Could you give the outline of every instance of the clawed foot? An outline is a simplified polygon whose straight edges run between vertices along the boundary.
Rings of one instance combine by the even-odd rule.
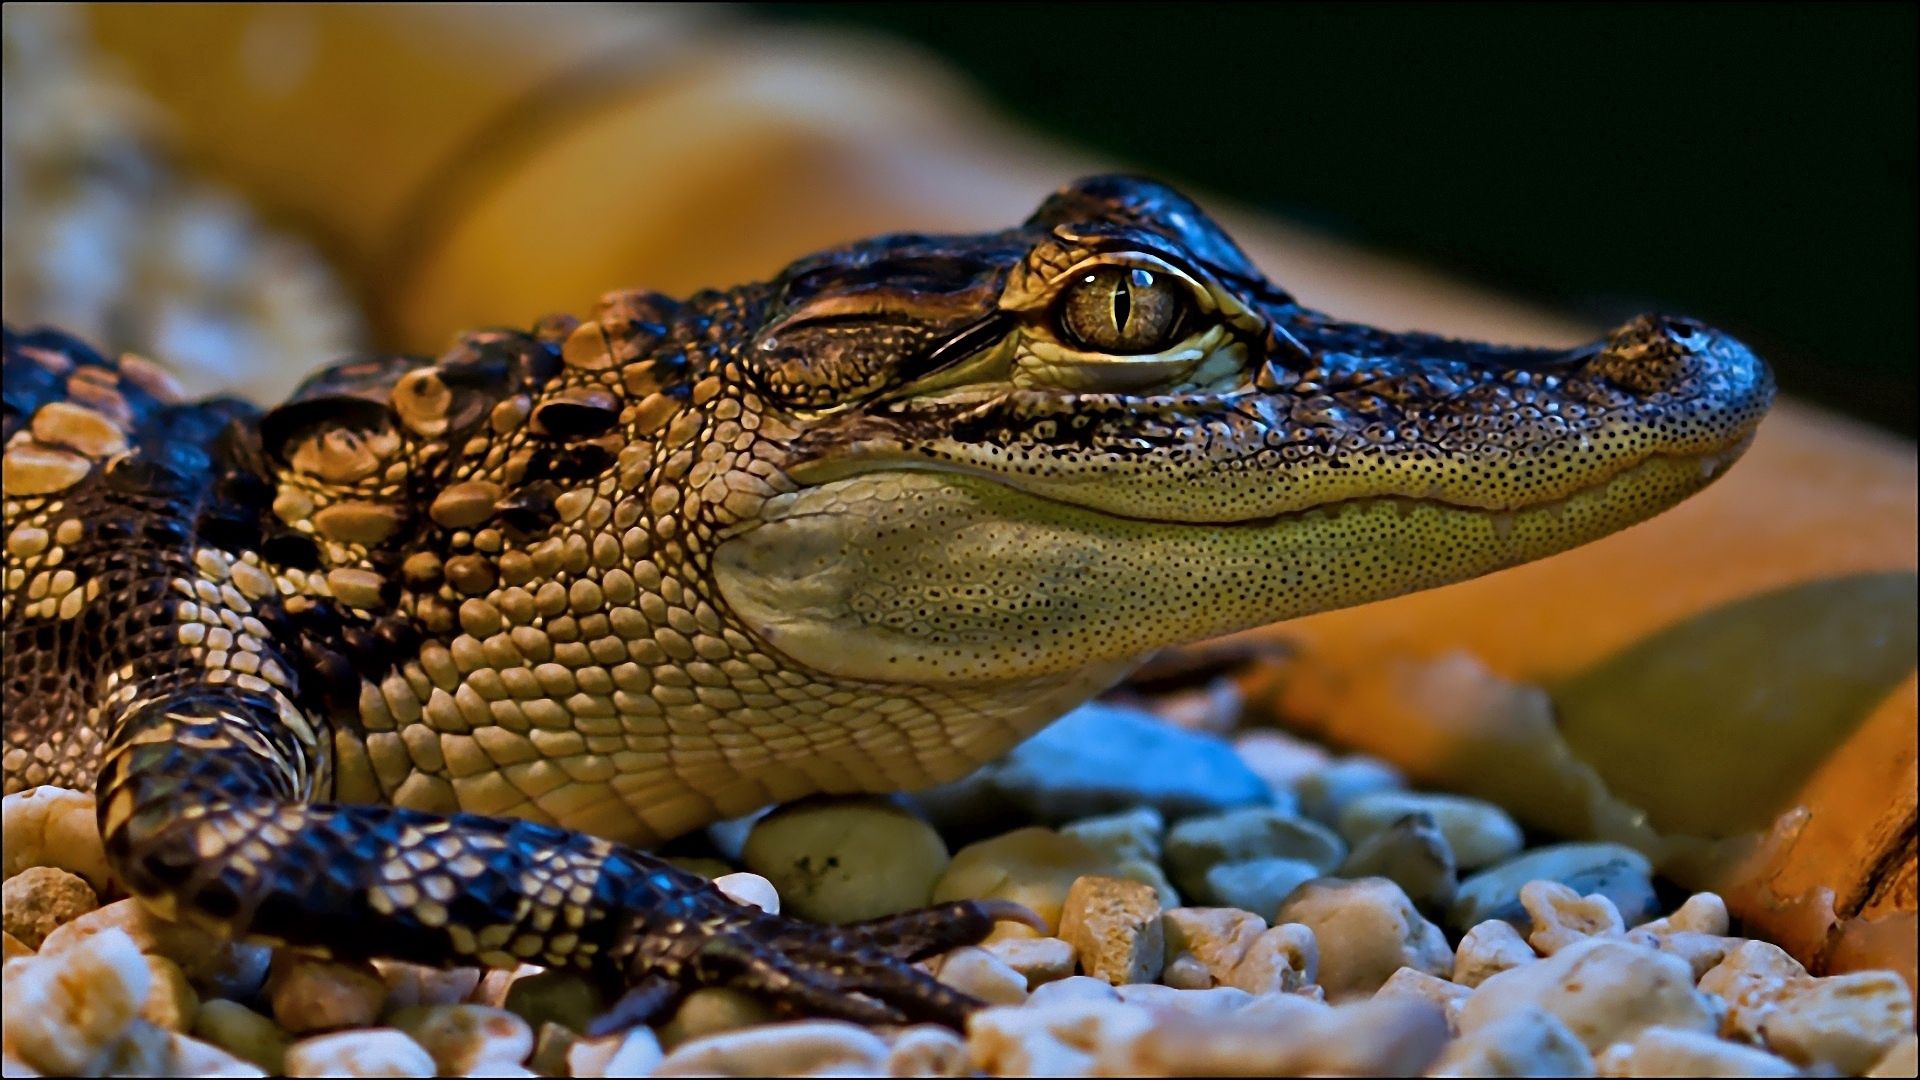
[[[595,1037],[663,1018],[687,992],[700,987],[727,986],[762,997],[782,1014],[823,1016],[867,1024],[934,1022],[958,1029],[982,1003],[939,982],[913,962],[984,939],[999,921],[1021,922],[1046,932],[1045,922],[1025,907],[1004,900],[966,900],[856,923],[818,924],[738,906],[667,934],[662,927],[635,941],[627,992],[586,1032]]]

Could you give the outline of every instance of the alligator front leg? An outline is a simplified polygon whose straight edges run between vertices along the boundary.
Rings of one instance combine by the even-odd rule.
[[[311,771],[270,693],[200,689],[142,706],[126,720],[109,751],[98,789],[101,823],[110,861],[135,894],[163,913],[217,924],[229,932],[343,959],[390,958],[434,966],[535,964],[586,971],[631,989],[596,1028],[606,1031],[656,1018],[696,986],[730,986],[761,996],[783,1011],[838,1017],[865,1023],[930,1021],[957,1026],[978,1003],[911,966],[910,961],[985,937],[998,917],[1021,917],[1023,909],[989,902],[962,902],[851,926],[810,924],[736,903],[704,880],[631,848],[536,823],[468,814],[445,816],[392,807],[301,802],[301,788]]]

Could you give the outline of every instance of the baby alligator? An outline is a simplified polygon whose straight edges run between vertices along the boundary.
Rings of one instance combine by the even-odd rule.
[[[184,402],[167,373],[139,357],[108,358],[55,329],[6,332],[4,361],[5,791],[48,783],[93,790],[112,868],[157,913],[328,956],[498,967],[527,963],[584,970],[625,992],[600,1029],[656,1017],[694,986],[738,986],[790,1012],[958,1024],[975,1005],[910,962],[981,937],[1019,907],[973,900],[837,927],[760,913],[639,848],[800,795],[916,789],[963,775],[1116,681],[1153,649],[1438,585],[1549,555],[1647,518],[1698,490],[1745,446],[1772,398],[1768,369],[1736,340],[1684,318],[1641,317],[1573,351],[1493,346],[1345,323],[1295,303],[1190,201],[1157,182],[1101,176],[1059,190],[1020,227],[976,236],[890,235],[804,257],[773,280],[676,300],[642,290],[607,294],[591,317],[466,333],[443,356],[355,358],[324,369],[267,413],[230,397]]]

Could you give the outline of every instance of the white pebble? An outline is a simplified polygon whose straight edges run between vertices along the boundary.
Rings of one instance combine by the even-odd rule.
[[[1463,1008],[1458,1023],[1465,1034],[1504,1014],[1532,1004],[1554,1014],[1594,1053],[1651,1025],[1712,1032],[1720,1020],[1716,1002],[1695,990],[1689,967],[1677,958],[1619,940],[1595,938],[1563,948],[1553,956],[1494,975],[1481,984]]]
[[[1146,1008],[1117,1001],[1065,1000],[1046,1003],[1035,1001],[1018,1008],[989,1008],[976,1013],[967,1022],[967,1042],[971,1066],[994,1076],[1085,1075],[1097,1069],[1111,1075],[1126,1075],[1132,1068],[1134,1043],[1154,1026],[1154,1013]],[[1101,984],[1110,995],[1115,991]]]
[[[968,1075],[968,1055],[965,1042],[959,1035],[943,1026],[931,1024],[920,1024],[903,1029],[893,1038],[886,1065],[886,1074],[893,1077],[960,1077]]]
[[[533,1050],[534,1035],[524,1018],[502,1009],[470,1004],[412,1005],[389,1013],[389,1022],[427,1050],[442,1074],[465,1074],[485,1062],[521,1063]]]
[[[1802,966],[1781,948],[1766,942],[1748,941],[1728,953],[1722,961],[1699,978],[1698,988],[1723,1000],[1728,1010],[1724,1033],[1752,1042],[1760,1042],[1762,1025],[1784,996],[1810,977]]]
[[[1730,917],[1724,901],[1719,895],[1711,892],[1694,893],[1672,915],[1643,924],[1639,929],[1656,934],[1687,932],[1723,936],[1730,931]]]
[[[1589,938],[1619,936],[1625,928],[1617,908],[1606,896],[1597,894],[1584,897],[1567,885],[1547,880],[1535,880],[1520,889],[1520,901],[1532,919],[1532,928],[1527,940],[1534,950],[1544,956],[1550,956],[1564,947]]]
[[[1151,983],[1143,983],[1116,987],[1121,1002],[1194,1016],[1212,1016],[1229,1014],[1243,1008],[1255,998],[1247,992],[1233,987],[1222,986],[1205,989],[1182,989]]]
[[[869,1030],[850,1023],[825,1019],[772,1024],[708,1036],[681,1044],[661,1060],[652,1075],[661,1076],[713,1075],[722,1076],[764,1076],[815,1072],[830,1068],[854,1068],[876,1074],[883,1070],[889,1053],[885,1042]]]
[[[1295,995],[1269,995],[1229,1015],[1201,1017],[1162,1013],[1149,1033],[1136,1041],[1128,1066],[1136,1074],[1255,1076],[1292,1075],[1398,1076],[1420,1074],[1440,1052],[1447,1039],[1447,1026],[1439,1009],[1424,1001],[1388,1000],[1356,1002],[1338,1007],[1325,1006]]]
[[[99,834],[93,798],[90,794],[52,786],[40,786],[5,796],[0,802],[0,863],[8,879],[30,866],[52,866],[71,872],[85,879],[97,894],[106,891],[112,879]]]
[[[743,872],[735,872],[713,879],[713,885],[730,898],[741,904],[756,907],[769,914],[780,914],[780,898],[777,890],[770,880],[758,874]]]
[[[1902,1036],[1913,1031],[1914,1001],[1905,981],[1891,971],[1860,971],[1806,981],[1792,988],[1761,1023],[1761,1034],[1770,1048],[1805,1067],[1833,1069],[1848,1075],[1864,1072]]]
[[[658,1038],[650,1028],[637,1026],[623,1033],[594,1039],[580,1039],[569,1047],[566,1056],[569,1075],[582,1078],[646,1076],[652,1073],[664,1056]]]
[[[1119,999],[1114,987],[1102,980],[1086,976],[1072,976],[1045,984],[1035,989],[1028,998],[1028,1004],[1035,1007],[1055,1005],[1071,1001],[1094,1002],[1117,1002]]]
[[[1426,1001],[1440,1008],[1448,1023],[1450,1031],[1457,1031],[1458,1014],[1473,990],[1427,973],[1408,968],[1400,968],[1374,994],[1375,999],[1387,999],[1400,998]]]
[[[1497,1016],[1452,1042],[1427,1075],[1433,1077],[1594,1077],[1595,1061],[1585,1045],[1554,1015],[1534,1005],[1524,1005],[1516,1010]]]
[[[942,982],[955,989],[993,1005],[1014,1005],[1025,1001],[1028,995],[1028,980],[989,950],[975,946],[964,946],[950,951],[940,958],[933,972]]]
[[[132,938],[118,928],[107,928],[58,955],[18,959],[4,966],[5,1009],[0,1012],[5,1044],[31,1067],[53,1075],[78,1075],[92,1071],[136,1019],[151,990],[151,971]]]
[[[1251,944],[1246,952],[1221,981],[1226,985],[1257,995],[1298,992],[1317,982],[1319,975],[1319,951],[1315,931],[1303,924],[1290,922],[1266,929]]]
[[[427,1051],[401,1032],[390,1028],[364,1028],[357,1030],[317,1036],[294,1043],[286,1051],[286,1068],[288,1077],[431,1077],[436,1075],[434,1061]]]
[[[1914,1077],[1920,1069],[1920,1044],[1914,1033],[1910,1032],[1894,1043],[1864,1075],[1873,1078]]]
[[[1463,937],[1456,951],[1452,975],[1452,982],[1471,988],[1477,987],[1491,976],[1536,960],[1536,954],[1513,926],[1503,920],[1491,919],[1475,925]]]
[[[1030,991],[1043,984],[1073,975],[1077,958],[1073,946],[1064,940],[1052,937],[1030,938],[1010,937],[985,943],[982,947],[997,957],[1026,980],[1027,987]]]
[[[1657,1026],[1644,1029],[1629,1042],[1615,1043],[1597,1058],[1598,1075],[1612,1077],[1784,1077],[1800,1075],[1794,1064],[1760,1049],[1725,1040],[1703,1032]]]

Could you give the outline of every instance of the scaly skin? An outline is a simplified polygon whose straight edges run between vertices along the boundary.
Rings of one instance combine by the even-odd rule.
[[[975,237],[890,236],[804,258],[773,281],[676,301],[643,292],[609,294],[591,320],[467,334],[441,359],[379,358],[327,368],[265,416],[234,400],[179,403],[165,375],[137,357],[108,362],[57,331],[6,337],[6,786],[95,786],[110,860],[134,893],[163,913],[343,957],[581,967],[632,988],[611,1024],[652,1016],[692,985],[738,985],[800,1012],[957,1022],[972,1005],[905,962],[981,936],[1008,907],[969,902],[853,927],[821,927],[754,913],[636,849],[703,824],[811,793],[908,790],[960,776],[1113,682],[1155,648],[1477,575],[1562,550],[1645,518],[1694,492],[1743,447],[1772,397],[1767,369],[1736,341],[1686,320],[1642,317],[1586,350],[1491,347],[1342,323],[1302,307],[1267,281],[1193,204],[1150,181],[1099,177],[1062,190],[1019,229]]]

